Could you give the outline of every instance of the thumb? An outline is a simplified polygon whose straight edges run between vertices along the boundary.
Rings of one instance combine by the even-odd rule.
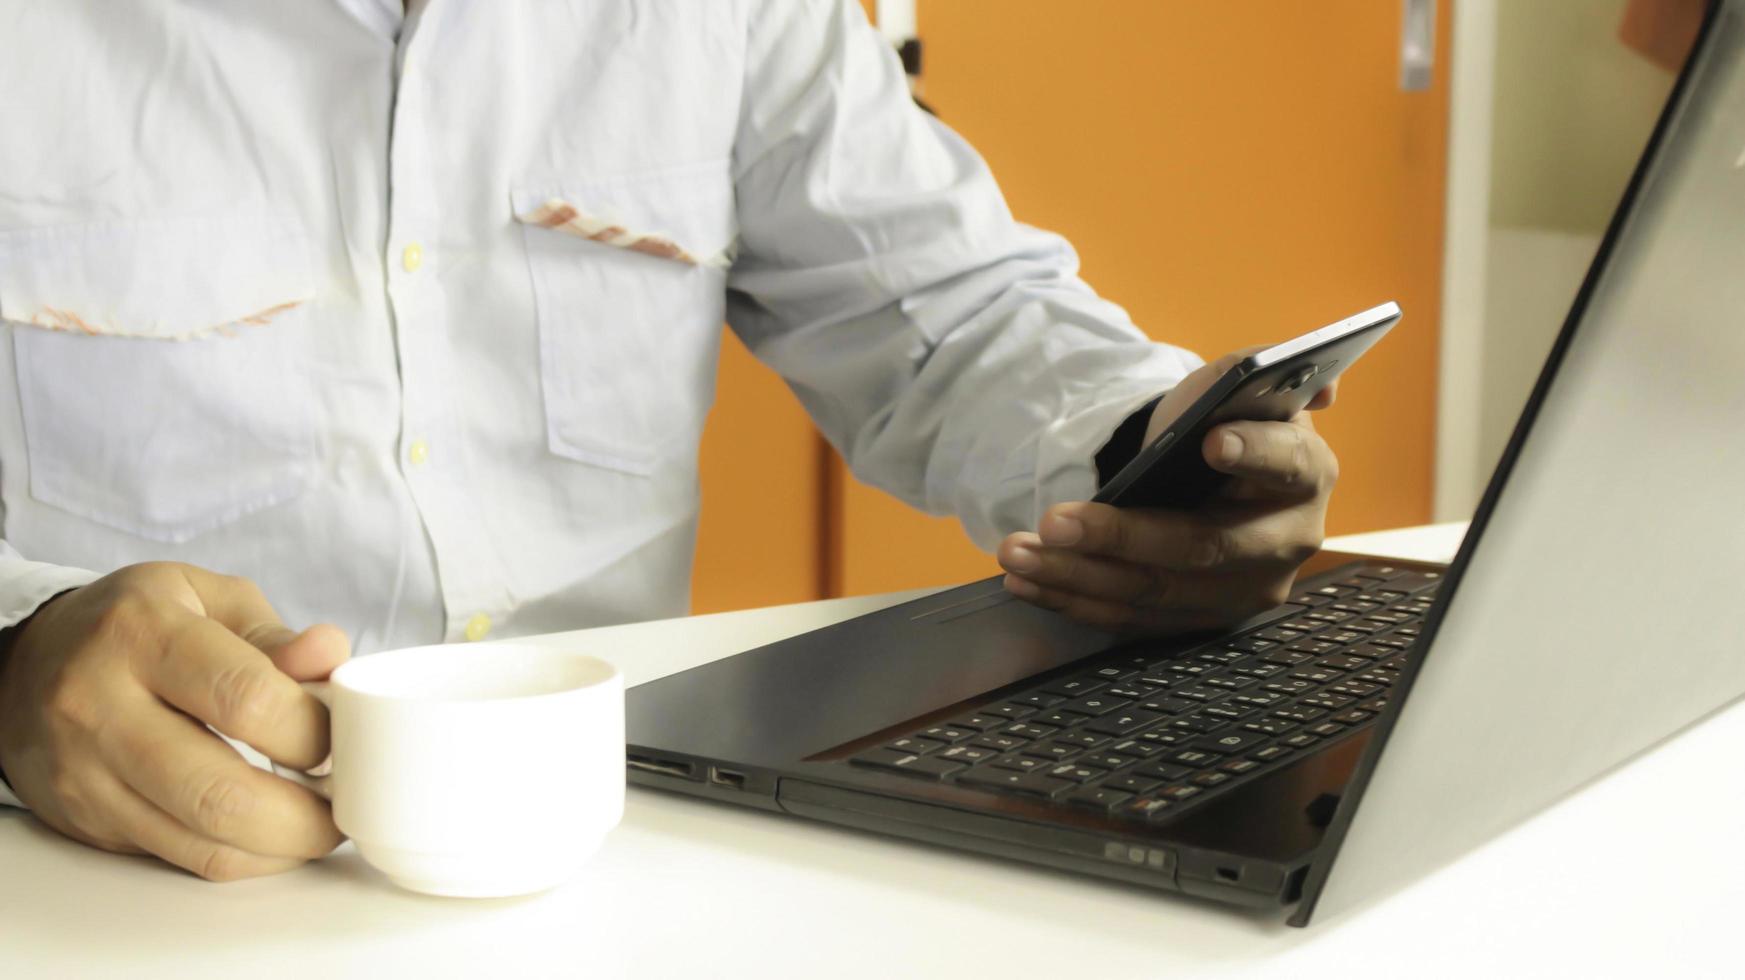
[[[331,624],[318,624],[298,633],[281,624],[274,623],[261,625],[244,638],[268,656],[279,670],[298,682],[322,680],[350,657],[350,640],[341,629]]]

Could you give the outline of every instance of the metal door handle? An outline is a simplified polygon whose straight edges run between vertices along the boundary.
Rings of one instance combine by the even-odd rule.
[[[1403,6],[1400,64],[1400,86],[1403,91],[1422,91],[1430,88],[1432,80],[1435,46],[1436,0],[1402,0]]]

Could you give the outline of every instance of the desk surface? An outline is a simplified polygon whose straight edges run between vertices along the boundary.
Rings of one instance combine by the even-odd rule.
[[[1728,844],[1745,824],[1745,782],[1736,778],[1745,713],[1736,707],[1722,712],[1458,862],[1377,905],[1308,931],[1288,929],[1280,916],[1244,914],[1176,897],[635,788],[623,823],[578,881],[546,895],[514,900],[445,900],[402,893],[361,862],[350,847],[288,875],[218,887],[145,860],[105,855],[57,837],[17,811],[0,814],[0,976],[511,976],[1063,976],[1263,975],[1304,977],[1724,975],[1745,893],[1740,859]],[[583,648],[618,662],[635,683],[905,598],[901,595],[857,598],[556,635],[543,641]],[[1396,557],[1448,558],[1462,529],[1447,525],[1329,543]]]

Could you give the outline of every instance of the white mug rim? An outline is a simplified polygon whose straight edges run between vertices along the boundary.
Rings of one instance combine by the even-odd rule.
[[[534,704],[545,701],[570,698],[620,686],[622,674],[614,664],[595,656],[564,648],[506,641],[480,643],[424,645],[377,652],[352,659],[334,669],[327,680],[332,691],[353,697],[412,705],[418,704],[459,706],[466,705]],[[547,660],[582,664],[590,672],[578,681],[556,690],[488,697],[396,692],[357,686],[359,680],[348,680],[349,676],[395,670],[400,659],[421,660],[423,668],[430,669],[432,658],[440,657],[448,661],[506,651]]]

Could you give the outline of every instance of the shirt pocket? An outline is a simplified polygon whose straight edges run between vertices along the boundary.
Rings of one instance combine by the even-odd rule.
[[[648,476],[660,463],[694,451],[713,395],[715,362],[724,315],[727,260],[735,232],[732,184],[724,161],[613,178],[566,180],[514,189],[511,203],[522,230],[537,311],[541,380],[549,450],[558,456],[627,473]]]
[[[212,217],[107,222],[0,232],[0,314],[12,334],[27,453],[30,496],[45,504],[147,540],[176,543],[297,496],[314,474],[318,433],[309,376],[301,369],[312,286],[306,239],[288,216],[263,209]]]

